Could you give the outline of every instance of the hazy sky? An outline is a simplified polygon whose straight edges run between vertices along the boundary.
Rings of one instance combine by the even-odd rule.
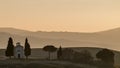
[[[46,31],[64,31],[81,32],[91,32],[104,30],[113,28],[120,27],[120,0],[0,0],[0,27],[13,27],[22,29],[35,31],[39,30]]]

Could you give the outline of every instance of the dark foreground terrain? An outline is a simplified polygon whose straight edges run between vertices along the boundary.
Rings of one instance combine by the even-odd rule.
[[[118,67],[104,66],[99,66],[87,64],[83,64],[77,63],[66,61],[57,61],[53,60],[55,61],[40,60],[18,60],[13,59],[9,60],[0,60],[0,68],[116,68]]]
[[[90,66],[92,65],[78,64],[70,62],[60,61],[50,61],[38,60],[40,61],[34,60],[30,61],[22,60],[2,60],[4,61],[0,61],[0,68],[97,68],[99,67]]]

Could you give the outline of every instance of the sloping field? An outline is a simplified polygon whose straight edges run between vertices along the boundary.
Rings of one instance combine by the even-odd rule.
[[[31,56],[28,57],[32,59],[37,59],[44,60],[48,58],[48,52],[46,52],[39,48],[40,49],[32,49],[32,53]],[[96,58],[96,53],[100,51],[101,49],[102,51],[102,48],[98,48],[88,47],[78,47],[80,48],[77,47],[75,48],[70,48],[73,49],[75,51],[79,52],[83,50],[88,50],[94,58],[95,60]],[[119,62],[120,64],[120,52],[114,51],[113,51],[115,55],[115,65],[119,65],[120,66]],[[5,60],[6,59],[5,54],[4,56],[5,51],[6,50],[2,49],[0,51],[0,60]],[[51,54],[51,59],[57,59],[57,53],[55,52]]]

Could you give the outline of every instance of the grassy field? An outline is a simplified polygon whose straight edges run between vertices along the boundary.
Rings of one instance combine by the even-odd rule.
[[[98,68],[93,66],[82,64],[78,64],[70,62],[64,61],[52,61],[38,60],[26,60],[28,61],[24,60],[4,60],[0,61],[0,68]]]

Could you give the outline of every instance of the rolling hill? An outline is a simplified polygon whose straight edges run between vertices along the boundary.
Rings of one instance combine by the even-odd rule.
[[[41,48],[33,48],[30,56],[28,57],[32,59],[43,60],[47,58],[48,58],[48,52],[43,51]],[[96,55],[99,51],[103,49],[104,48],[90,47],[70,47],[70,49],[72,49],[76,52],[80,52],[85,50],[89,51],[94,59],[96,59]],[[115,55],[114,59],[115,61],[115,66],[120,66],[119,62],[120,64],[120,52],[118,51],[113,50],[113,51]],[[7,57],[6,58],[4,52],[5,54],[5,49],[0,49],[0,60],[5,60]],[[51,59],[57,59],[57,54],[58,53],[55,52],[51,53]],[[64,48],[63,47],[63,49],[64,49]]]
[[[0,48],[5,48],[7,44],[8,39],[9,37],[13,37],[14,41],[14,45],[17,42],[21,42],[22,44],[23,45],[24,45],[24,41],[27,36],[31,45],[31,47],[36,48],[41,48],[46,45],[48,44],[52,44],[56,46],[57,47],[59,47],[61,45],[64,47],[97,47],[108,48],[116,50],[120,50],[120,41],[119,43],[120,37],[120,28],[113,29],[105,31],[92,33],[87,33],[71,32],[53,32],[37,31],[35,32],[24,30],[12,28],[0,28]]]

